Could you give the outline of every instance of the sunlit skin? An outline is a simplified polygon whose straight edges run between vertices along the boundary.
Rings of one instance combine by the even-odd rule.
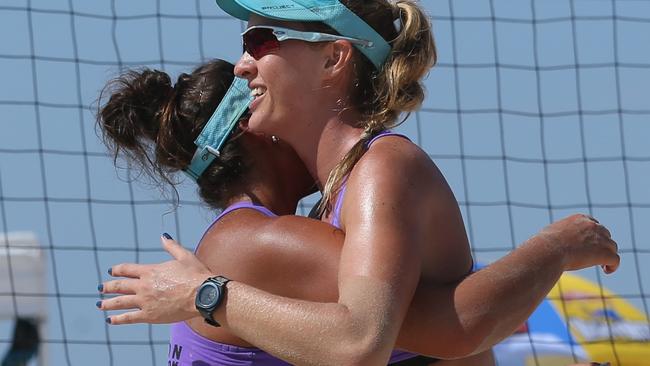
[[[229,282],[227,299],[214,317],[238,336],[290,362],[298,364],[385,364],[402,328],[414,326],[406,312],[419,307],[417,302],[411,303],[418,284],[426,283],[426,295],[438,294],[435,312],[439,318],[426,329],[440,328],[439,342],[431,346],[429,338],[418,337],[410,349],[435,348],[431,354],[447,357],[458,357],[482,351],[509,334],[528,316],[564,271],[595,265],[607,265],[606,272],[613,272],[618,265],[616,247],[607,230],[589,217],[576,215],[555,223],[507,257],[459,283],[471,265],[465,231],[456,201],[440,172],[421,149],[400,137],[386,137],[373,145],[349,175],[341,218],[345,237],[339,260],[337,302],[302,301],[274,295],[238,281]],[[358,139],[362,131],[353,124],[361,117],[355,108],[337,109],[341,95],[346,95],[351,81],[352,46],[343,40],[314,47],[298,42],[285,42],[279,50],[254,61],[245,54],[237,65],[236,73],[250,81],[252,87],[263,86],[267,91],[252,108],[250,128],[254,131],[277,135],[293,147],[317,183],[322,184],[334,166]],[[134,298],[131,304],[143,310],[111,317],[113,323],[177,321],[196,317],[189,284],[197,285],[212,272],[174,242],[166,240],[163,244],[177,260],[154,266],[127,265],[113,267],[114,275],[140,278],[130,283]],[[167,291],[151,288],[150,284],[173,269],[177,277],[188,279],[177,290]],[[163,292],[168,299],[162,308],[153,303]],[[263,18],[253,18],[250,25],[266,24]],[[105,284],[105,292],[115,292],[114,283]],[[105,309],[130,308],[106,304]],[[304,100],[304,107],[294,104]],[[221,275],[221,267],[213,271]]]
[[[323,302],[335,302],[338,295],[336,279],[344,233],[325,223],[303,217],[291,216],[271,218],[254,211],[243,209],[229,214],[211,228],[201,242],[197,256],[211,271],[219,271],[228,277],[280,296]],[[230,204],[242,201],[255,201],[282,215],[289,215],[294,211],[299,199],[313,187],[313,181],[295,155],[284,143],[268,144],[269,139],[245,137],[244,145],[247,155],[255,157],[255,162],[242,186],[242,194],[231,198]],[[424,313],[410,312],[407,316],[412,319],[411,326],[402,330],[397,342],[397,347],[408,347],[418,335],[438,333],[436,329],[414,329],[421,324],[435,325],[436,319],[421,320],[427,317],[435,318],[434,311],[425,311],[437,305],[434,297],[426,295],[425,290],[419,290],[416,296],[418,302],[430,302],[419,307]],[[202,335],[219,342],[246,347],[255,346],[233,334],[227,327],[216,328],[206,324],[201,317],[189,319],[188,324]],[[480,355],[459,361],[454,361],[454,365],[490,365],[492,361],[490,351]],[[278,179],[274,177],[294,177],[294,179]],[[432,336],[431,342],[436,341],[437,336]],[[419,349],[426,353],[430,349]],[[436,364],[444,366],[444,361]]]
[[[349,42],[342,41],[314,44],[290,40],[283,42],[280,50],[272,51],[257,61],[245,52],[236,65],[235,74],[248,80],[251,88],[262,87],[267,91],[252,103],[251,108],[252,115],[249,124],[251,130],[278,136],[292,146],[320,185],[324,184],[331,170],[359,138],[363,130],[352,126],[362,118],[354,108],[341,109],[341,100],[345,100],[348,93],[352,70],[353,48]],[[301,29],[301,23],[285,23],[252,16],[248,26],[263,25],[276,25]]]

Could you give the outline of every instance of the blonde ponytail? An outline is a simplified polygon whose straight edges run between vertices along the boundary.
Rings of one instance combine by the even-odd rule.
[[[371,131],[365,131],[358,142],[353,146],[339,163],[332,170],[329,175],[326,183],[323,188],[322,194],[322,198],[319,204],[318,211],[319,215],[326,215],[331,211],[337,195],[341,188],[347,177],[358,161],[363,155],[366,152],[368,143],[375,134]]]
[[[392,51],[384,67],[380,72],[374,86],[377,99],[375,103],[376,109],[371,120],[375,120],[386,128],[395,127],[399,114],[414,111],[420,107],[425,95],[422,81],[436,61],[437,55],[432,33],[430,20],[420,7],[410,0],[399,0],[393,7],[393,11],[401,24],[401,28],[396,37],[391,43]]]

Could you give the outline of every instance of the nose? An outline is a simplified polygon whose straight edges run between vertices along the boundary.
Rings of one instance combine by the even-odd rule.
[[[238,61],[235,65],[234,72],[236,76],[249,80],[249,81],[253,79],[257,73],[256,60],[246,52],[244,52]]]

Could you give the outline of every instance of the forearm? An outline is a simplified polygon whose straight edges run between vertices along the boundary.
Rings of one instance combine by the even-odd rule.
[[[461,323],[468,329],[477,331],[482,340],[473,353],[484,351],[511,335],[520,325],[526,321],[560,278],[565,268],[563,253],[554,245],[537,235],[508,255],[488,267],[469,276],[466,283],[458,288],[455,297],[459,304],[459,309],[464,310],[467,315],[461,319]]]
[[[257,289],[242,283],[233,281],[228,284],[228,293],[226,303],[214,314],[218,321],[239,337],[290,363],[300,365],[386,365],[396,334],[388,335],[374,325],[382,323],[375,318],[383,316],[379,311],[372,314],[373,310],[360,312],[353,309],[360,308],[359,304],[319,303],[284,298]]]
[[[456,284],[439,286],[429,285],[421,285],[416,294],[397,341],[398,346],[409,350],[444,358],[456,358],[484,351],[508,336],[525,321],[544,298],[560,277],[564,269],[562,254],[554,247],[539,237],[534,237],[513,252],[486,268],[472,274]]]

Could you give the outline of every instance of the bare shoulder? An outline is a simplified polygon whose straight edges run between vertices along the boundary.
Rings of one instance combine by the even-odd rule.
[[[410,230],[409,235],[415,236],[426,235],[423,231],[424,223],[430,221],[431,211],[427,209],[433,202],[431,191],[434,185],[444,183],[442,176],[426,153],[416,145],[403,137],[395,136],[386,136],[374,142],[353,168],[346,183],[346,191],[341,211],[341,221],[349,237],[352,229],[359,232],[371,227],[382,232],[390,230],[394,236],[403,235],[404,226],[394,224],[400,221],[409,221],[415,230]]]
[[[233,279],[279,295],[300,298],[312,298],[316,296],[326,296],[329,301],[336,292],[335,282],[330,280],[335,278],[343,238],[343,234],[327,224],[311,219],[295,216],[270,217],[251,209],[240,209],[225,216],[209,229],[201,243],[197,255],[212,271]],[[323,292],[313,292],[314,282],[322,288]],[[324,277],[331,283],[323,283]]]
[[[377,141],[373,145],[357,164],[350,175],[341,214],[344,227],[349,230],[350,225],[364,224],[361,220],[365,217],[369,220],[379,217],[384,219],[382,223],[382,232],[386,237],[387,227],[399,233],[400,237],[414,241],[419,240],[423,242],[421,249],[422,270],[425,278],[442,283],[453,281],[466,274],[472,262],[464,224],[458,203],[451,189],[443,175],[425,151],[410,141],[400,137],[385,137]]]
[[[208,255],[215,250],[228,251],[235,251],[235,249],[242,249],[240,244],[242,239],[248,237],[253,230],[261,225],[264,225],[275,219],[253,209],[244,208],[233,211],[222,217],[209,228],[204,235],[199,245],[197,253],[199,256]]]
[[[216,250],[226,250],[257,257],[261,255],[287,253],[297,253],[303,251],[339,250],[344,236],[343,232],[324,222],[304,217],[291,215],[281,216],[268,216],[251,209],[240,209],[225,216],[211,227],[206,234],[199,250],[205,248],[207,253]],[[309,244],[303,243],[304,239],[310,239]]]
[[[422,189],[421,196],[423,192],[429,192],[438,185],[446,189],[448,188],[444,178],[439,170],[427,153],[414,143],[400,136],[387,136],[376,141],[359,161],[350,175],[350,183],[353,184],[356,179],[360,185],[365,186],[376,184],[389,187],[393,183],[404,189]]]
[[[392,161],[404,163],[432,163],[432,162],[427,153],[416,144],[409,140],[401,136],[386,136],[375,141],[361,160],[370,161],[377,159],[384,161]]]

